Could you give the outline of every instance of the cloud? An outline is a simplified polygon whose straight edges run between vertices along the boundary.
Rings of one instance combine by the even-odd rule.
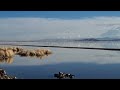
[[[12,39],[10,40],[16,39],[20,40],[24,39],[28,40],[31,39],[35,39],[52,38],[76,38],[81,37],[79,38],[90,37],[99,37],[104,33],[111,29],[119,27],[120,19],[120,17],[106,17],[102,16],[100,17],[96,17],[77,19],[69,19],[51,18],[28,18],[24,17],[10,18],[0,18],[0,39],[4,39],[2,40],[8,39]],[[115,25],[112,25],[113,24]]]

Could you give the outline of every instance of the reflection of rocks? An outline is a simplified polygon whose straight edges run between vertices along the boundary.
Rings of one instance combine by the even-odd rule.
[[[11,64],[13,62],[13,58],[0,58],[0,63],[4,63],[5,62],[9,64]]]
[[[8,76],[6,72],[4,71],[6,70],[0,69],[0,79],[16,79],[16,77]]]
[[[48,56],[50,55],[43,55],[41,56],[26,56],[28,57],[40,59],[43,59],[47,57]]]

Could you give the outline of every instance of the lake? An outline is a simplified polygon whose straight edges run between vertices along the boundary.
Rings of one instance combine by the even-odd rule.
[[[75,79],[120,79],[120,71],[119,73],[120,65],[120,51],[113,51],[103,50],[81,49],[77,49],[71,48],[73,49],[65,48],[57,48],[45,47],[44,48],[49,49],[54,53],[52,54],[42,58],[30,57],[21,57],[16,55],[13,59],[9,60],[6,62],[4,61],[0,63],[0,68],[4,69],[9,75],[15,76],[19,79],[56,79],[54,76],[55,73],[61,72],[70,73],[74,75],[75,75]],[[15,43],[25,45],[23,44],[32,45],[45,45],[52,46],[50,45],[60,46],[85,47],[112,48],[120,48],[120,42],[118,41],[114,41],[92,42],[86,41],[88,42],[76,41],[65,41],[61,39],[62,40],[42,40],[38,42],[0,42],[1,45],[1,43],[4,44]],[[27,47],[23,46],[24,48],[28,48],[32,49],[37,48],[42,48],[44,47]]]

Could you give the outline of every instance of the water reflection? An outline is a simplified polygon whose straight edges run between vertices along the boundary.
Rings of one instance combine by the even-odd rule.
[[[14,59],[12,58],[0,58],[0,63],[5,63],[9,64],[13,63]]]
[[[1,64],[2,67],[5,67],[3,68],[12,75],[12,74],[19,78],[41,78],[53,78],[54,73],[61,71],[63,72],[75,74],[76,78],[120,78],[120,73],[118,72],[120,65],[120,54],[119,56],[120,51],[111,51],[97,50],[79,49],[75,49],[57,48],[47,48],[54,52],[54,54],[50,57],[46,59],[43,58],[45,58],[49,56],[50,55],[39,56],[39,57],[35,55],[31,56],[29,56],[27,50],[22,54],[23,56],[18,55],[20,54],[15,55],[15,62],[11,65]],[[106,48],[111,47],[110,48],[118,46],[118,49],[120,44],[120,43],[110,42],[97,42],[90,42],[88,43],[78,43],[70,44],[73,46],[78,45],[83,46],[88,45],[92,47],[105,47],[106,44]],[[34,50],[35,50],[39,47],[26,47]],[[69,46],[69,45],[66,41],[66,45]],[[2,62],[5,62],[5,60],[2,60]],[[60,43],[56,44],[59,45],[59,44]],[[64,44],[63,46],[65,46]],[[11,62],[13,62],[12,60]],[[31,72],[32,70],[32,74]],[[109,72],[109,76],[108,74]],[[108,47],[107,46],[108,44]]]
[[[48,55],[36,56],[19,56],[22,57],[29,57],[35,59],[35,58],[38,59],[44,59],[50,55],[51,54],[46,54]]]
[[[45,55],[43,56],[29,56],[32,58],[44,59],[48,56],[50,55]]]
[[[4,63],[11,64],[13,63],[14,59],[13,57],[8,57],[10,58],[0,58],[0,63]],[[22,57],[29,57],[35,59],[35,58],[38,59],[42,60],[49,56],[50,55],[45,55],[41,56],[19,56]]]

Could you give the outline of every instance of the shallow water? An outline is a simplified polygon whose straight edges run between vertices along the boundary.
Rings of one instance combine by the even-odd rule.
[[[5,69],[8,74],[11,75],[18,77],[16,78],[25,79],[55,79],[54,76],[55,73],[61,72],[70,73],[75,75],[75,79],[102,79],[100,78],[113,79],[120,78],[120,71],[119,73],[120,65],[120,51],[115,51],[99,50],[77,49],[59,48],[46,48],[52,50],[53,54],[52,54],[41,59],[40,58],[32,57],[25,57],[15,56],[11,63],[4,62],[0,63],[0,68],[1,68]],[[67,46],[85,46],[92,47],[119,48],[119,46],[120,42],[75,42],[77,43],[69,42],[50,42],[46,41],[48,42],[33,42],[21,43],[24,44],[40,45],[42,44],[47,45],[49,42],[49,45],[54,44],[54,45]],[[26,48],[38,48],[38,47],[23,47]]]

